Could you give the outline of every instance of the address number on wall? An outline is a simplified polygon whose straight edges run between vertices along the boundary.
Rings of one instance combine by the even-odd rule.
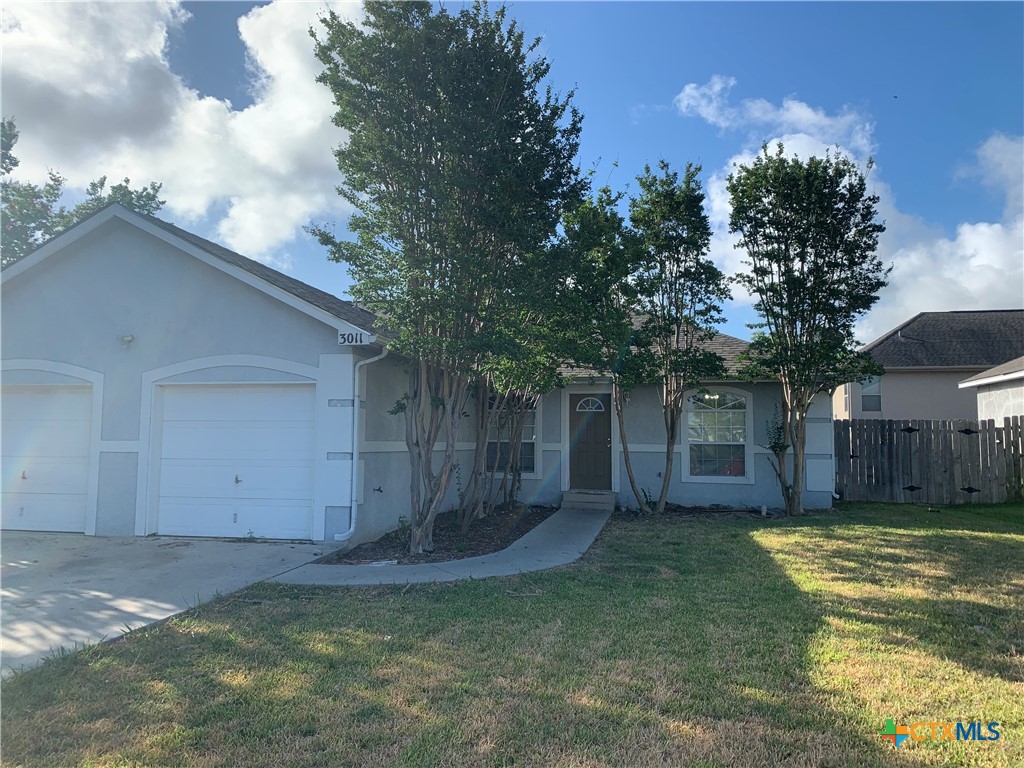
[[[361,332],[339,332],[338,337],[338,341],[339,345],[353,346],[370,344],[374,341],[375,337],[371,335]]]

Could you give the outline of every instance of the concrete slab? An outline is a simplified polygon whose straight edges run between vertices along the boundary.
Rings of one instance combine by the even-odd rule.
[[[547,569],[575,562],[589,548],[608,520],[612,512],[562,508],[506,549],[488,555],[434,564],[406,565],[332,565],[312,564],[301,566],[273,578],[275,582],[291,584],[353,586],[441,582],[513,575]]]
[[[7,531],[0,537],[0,614],[0,666],[6,675],[12,670],[32,667],[61,647],[69,649],[119,636],[125,632],[168,617],[201,603],[306,564],[325,552],[324,545],[278,542],[254,542],[160,537],[138,538],[93,537],[76,534],[39,533]]]

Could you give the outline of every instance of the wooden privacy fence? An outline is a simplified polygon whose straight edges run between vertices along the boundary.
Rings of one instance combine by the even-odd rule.
[[[946,420],[939,421],[843,420],[834,422],[837,489],[842,499],[889,502],[918,502],[943,504],[989,503],[1024,500],[1024,446],[1022,442],[1022,416],[1013,416],[998,426],[994,421]]]

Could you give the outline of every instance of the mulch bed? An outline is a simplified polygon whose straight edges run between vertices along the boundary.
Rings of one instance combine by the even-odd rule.
[[[761,517],[761,510],[757,508],[739,508],[720,505],[700,506],[685,506],[668,502],[665,507],[664,515],[668,517],[677,517],[692,518],[696,517],[725,518],[743,518],[751,516]],[[782,516],[781,510],[775,509],[767,509],[765,517],[778,517]],[[640,517],[634,510],[633,516]]]
[[[526,507],[520,506],[513,512],[498,510],[486,518],[473,521],[467,534],[461,532],[457,516],[452,513],[440,514],[435,521],[433,536],[435,550],[431,553],[413,556],[408,553],[408,529],[402,529],[392,532],[373,542],[362,544],[350,550],[331,554],[317,561],[326,564],[364,564],[385,561],[396,561],[401,564],[436,563],[488,554],[502,550],[517,540],[555,512],[557,507],[536,506]]]

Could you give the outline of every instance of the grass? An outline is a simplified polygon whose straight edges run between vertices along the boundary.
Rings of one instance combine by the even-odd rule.
[[[125,640],[53,660],[3,682],[2,764],[44,766],[953,766],[1021,766],[1024,755],[1024,508],[1006,506],[927,510],[883,505],[850,505],[840,510],[787,520],[689,518],[614,519],[582,562],[564,569],[508,579],[410,588],[332,589],[260,585],[203,606],[152,630],[135,631]],[[877,735],[887,716],[902,725],[917,721],[1000,721],[1003,738],[994,742],[910,742],[896,750]]]

